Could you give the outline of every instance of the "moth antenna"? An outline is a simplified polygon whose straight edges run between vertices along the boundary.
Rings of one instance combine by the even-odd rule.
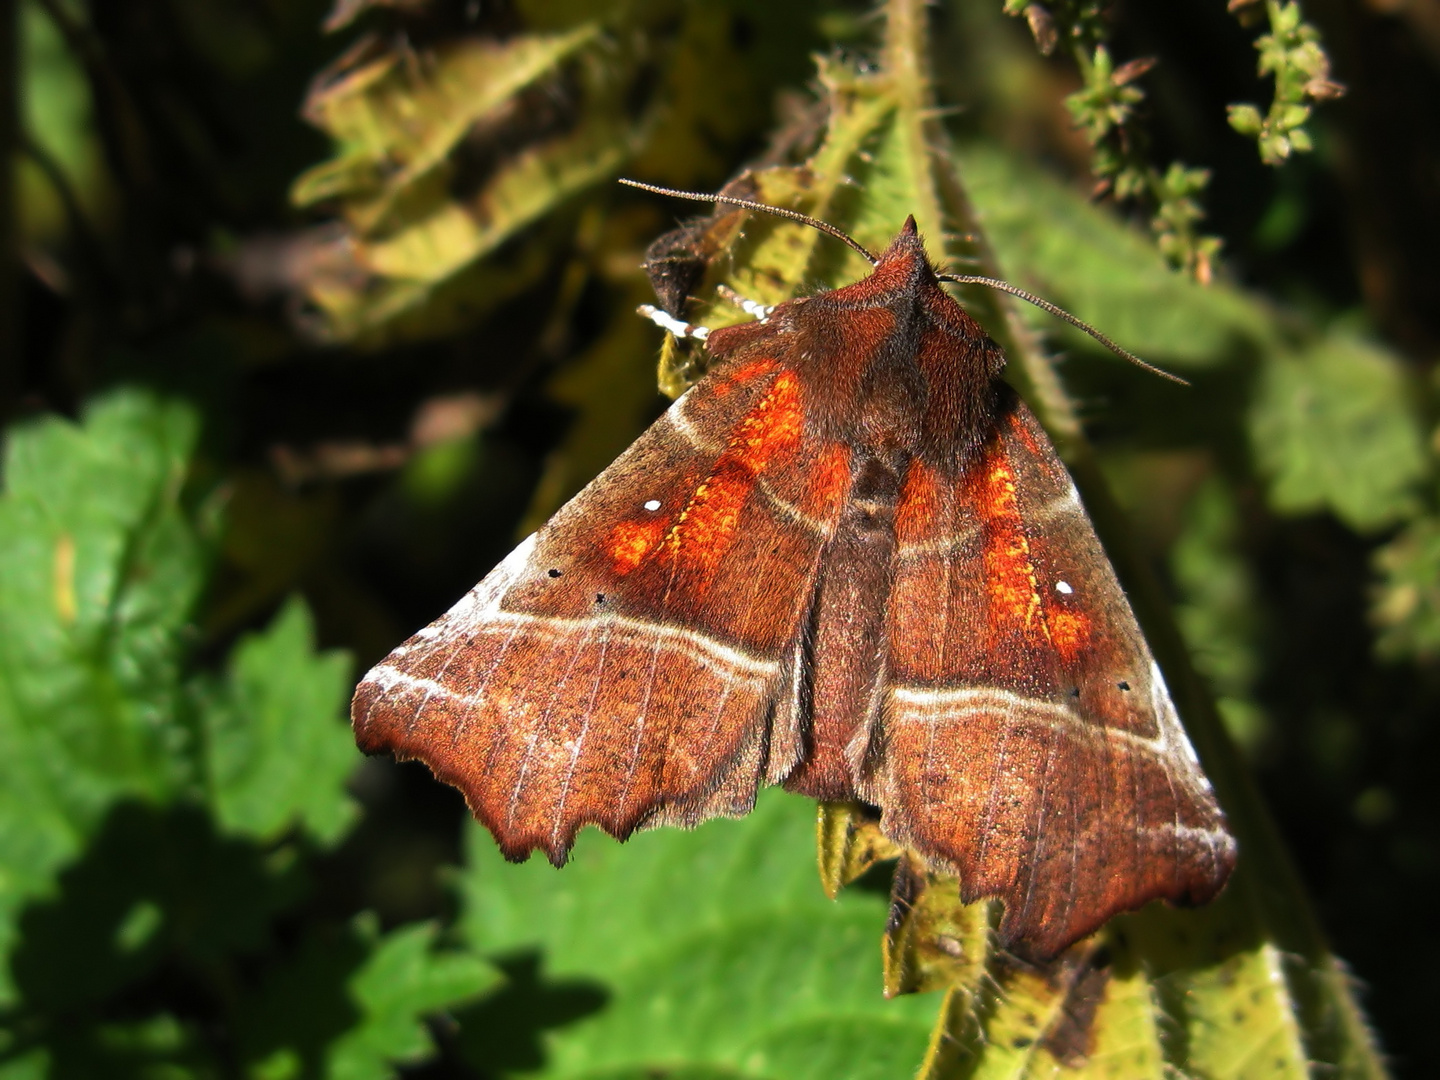
[[[968,275],[939,274],[937,279],[960,284],[979,284],[1007,293],[1025,301],[1061,319],[1090,336],[1117,355],[1138,367],[1183,386],[1191,385],[1187,380],[1149,363],[1125,349],[1096,329],[1057,305],[1004,281],[987,277]]]
[[[838,227],[796,211],[719,193],[692,192],[655,185],[626,178],[618,178],[620,184],[653,193],[697,201],[722,203],[769,214],[801,223],[840,240],[864,258],[873,266],[878,264],[879,258]],[[1007,293],[1038,307],[1074,326],[1129,362],[1156,375],[1184,386],[1190,386],[1188,381],[1143,360],[1077,317],[1055,304],[1001,280],[981,276],[967,275],[939,274],[938,279],[959,284],[979,284]]]
[[[625,178],[619,178],[619,183],[653,193],[698,201],[722,203],[756,211],[791,220],[814,228],[843,242],[874,266],[878,264],[878,257],[838,227],[796,211],[717,193],[691,192],[654,185]]]

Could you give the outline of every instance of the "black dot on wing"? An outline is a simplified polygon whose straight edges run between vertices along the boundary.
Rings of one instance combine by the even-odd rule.
[[[1080,694],[1080,689],[1077,687],[1072,687],[1068,695],[1072,698],[1079,698]]]
[[[557,578],[561,577],[563,572],[557,568],[550,568],[547,573],[550,578]]]
[[[1130,684],[1126,681],[1122,680],[1117,683],[1117,687],[1121,690],[1127,692],[1131,689]]]
[[[601,593],[597,593],[595,599],[595,604],[601,604],[605,603],[606,599],[605,594]]]

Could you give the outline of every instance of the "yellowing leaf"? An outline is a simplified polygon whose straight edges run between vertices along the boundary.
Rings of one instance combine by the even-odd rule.
[[[650,124],[649,113],[632,114],[624,102],[641,56],[602,37],[600,24],[591,18],[558,33],[519,34],[503,39],[479,35],[447,41],[419,53],[398,46],[379,52],[373,43],[339,62],[312,92],[305,115],[337,140],[337,156],[298,178],[291,193],[297,205],[336,201],[348,227],[347,243],[336,247],[338,263],[305,283],[310,301],[324,313],[328,336],[374,344],[395,336],[443,335],[530,284],[545,262],[541,246],[511,258],[511,267],[476,265],[505,241],[578,192],[615,173]]]

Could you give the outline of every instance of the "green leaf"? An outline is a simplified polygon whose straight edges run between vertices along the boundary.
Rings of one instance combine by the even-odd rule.
[[[1256,356],[1263,362],[1248,420],[1257,468],[1271,478],[1271,500],[1277,510],[1295,513],[1328,508],[1356,529],[1373,529],[1406,516],[1415,510],[1414,485],[1430,471],[1414,407],[1415,396],[1395,354],[1336,332],[1297,354],[1283,343],[1280,325],[1265,304],[1225,285],[1201,286],[1169,270],[1145,238],[1032,167],[1024,165],[988,146],[972,143],[959,156],[971,193],[999,259],[1011,279],[1057,302],[1143,356],[1164,366],[1197,369]],[[1066,339],[1088,349],[1079,335],[1064,329]],[[1049,328],[1044,316],[1027,312],[1025,317]],[[1047,222],[1045,228],[1033,227],[1037,217]]]
[[[77,208],[90,215],[103,210],[109,193],[104,150],[94,121],[94,103],[81,57],[67,43],[63,32],[40,4],[32,1],[18,4],[12,17],[18,24],[11,32],[19,36],[20,120],[25,138],[46,154],[68,189],[59,190],[54,179],[38,166],[30,154],[17,153],[14,160],[18,201],[16,220],[27,244],[64,244],[68,212]],[[75,199],[79,207],[65,207],[66,198]]]
[[[1254,105],[1241,103],[1228,106],[1228,121],[1231,127],[1240,134],[1252,138],[1258,137],[1262,129],[1263,119],[1258,108]]]
[[[487,832],[472,827],[461,888],[465,903],[462,926],[476,948],[501,956],[536,951],[552,996],[565,987],[588,987],[596,1011],[545,1036],[543,1076],[639,1075],[646,1068],[680,1069],[680,1075],[726,1075],[762,1078],[907,1075],[923,1055],[935,1008],[935,998],[883,999],[879,944],[887,906],[883,895],[851,888],[835,902],[826,899],[814,872],[814,804],[768,791],[744,822],[713,821],[690,833],[669,829],[641,834],[622,846],[591,829],[581,835],[570,864],[559,873],[538,859],[516,867],[502,860]],[[464,1037],[477,1048],[485,1032],[466,1029]]]
[[[1310,118],[1311,110],[1308,106],[1296,104],[1284,106],[1277,121],[1278,125],[1287,132],[1305,123]]]
[[[959,149],[957,166],[1007,279],[1061,305],[1148,360],[1166,366],[1196,370],[1226,363],[1248,344],[1265,341],[1273,334],[1268,313],[1236,290],[1220,285],[1205,287],[1171,269],[1144,233],[1130,228],[1042,170],[988,144],[970,143]],[[1024,319],[1063,336],[1067,345],[1093,352],[1090,340],[1021,304]]]
[[[76,854],[108,808],[124,796],[162,801],[189,787],[194,778],[194,743],[181,704],[179,681],[185,627],[202,582],[205,552],[179,506],[180,488],[197,425],[191,408],[138,391],[120,391],[99,400],[86,412],[83,426],[51,417],[20,425],[8,432],[0,513],[0,663],[0,954],[11,948],[14,913],[22,902],[47,891],[57,868]]]
[[[349,985],[359,1015],[358,1022],[328,1049],[325,1074],[331,1080],[382,1080],[393,1075],[393,1065],[416,1065],[433,1053],[433,1043],[422,1021],[427,1015],[465,1003],[494,989],[502,977],[494,967],[468,953],[436,951],[434,925],[421,924],[402,927],[380,939]]]
[[[243,1001],[235,1029],[239,1052],[253,1074],[276,1079],[317,1075],[332,1080],[380,1080],[395,1075],[395,1066],[419,1064],[435,1050],[424,1023],[426,1017],[491,992],[502,979],[496,968],[471,954],[436,949],[436,928],[430,924],[411,924],[381,936],[372,917],[361,916],[345,927],[313,925],[292,956],[267,972],[259,989]]]
[[[1286,980],[1280,951],[1268,942],[1254,949],[1238,952],[1221,964],[1181,977],[1165,989],[1172,994],[1183,994],[1183,1004],[1176,1007],[1186,1019],[1192,1059],[1208,1063],[1211,1075],[1262,1080],[1307,1080],[1312,1074],[1298,1019],[1301,1009]]]
[[[1259,144],[1262,161],[1268,165],[1278,165],[1289,157],[1292,147],[1290,140],[1283,135],[1272,132],[1261,137]]]
[[[1429,515],[1412,521],[1394,540],[1376,552],[1375,562],[1382,578],[1373,599],[1372,616],[1380,631],[1377,647],[1381,655],[1391,658],[1430,659],[1440,655],[1440,519]]]
[[[225,684],[202,709],[210,805],[223,828],[267,841],[298,825],[324,844],[336,842],[352,822],[356,810],[344,791],[344,782],[359,760],[348,725],[342,721],[350,687],[350,657],[339,652],[316,655],[312,620],[305,603],[296,597],[285,606],[265,633],[242,639],[230,658]]]
[[[1240,545],[1239,512],[1231,492],[1217,479],[1211,478],[1195,494],[1186,510],[1184,527],[1171,552],[1170,567],[1181,598],[1175,613],[1197,669],[1205,676],[1217,695],[1217,705],[1232,737],[1245,749],[1253,749],[1268,735],[1269,721],[1253,700],[1252,689],[1258,674],[1258,641],[1262,627],[1254,580]]]
[[[29,904],[20,919],[21,936],[8,966],[23,995],[23,1008],[64,1028],[64,1016],[91,1008],[149,976],[164,962],[177,970],[211,970],[229,954],[253,952],[268,943],[269,925],[276,912],[295,900],[302,883],[285,864],[246,840],[219,835],[205,810],[186,800],[164,807],[130,801],[118,803],[89,837],[84,853],[56,876],[52,895]]]
[[[157,975],[219,987],[237,955],[253,956],[269,945],[273,920],[305,887],[294,847],[274,843],[295,824],[326,843],[338,839],[352,816],[342,785],[356,754],[340,715],[348,687],[344,655],[315,656],[309,615],[298,600],[285,608],[268,631],[240,642],[224,679],[187,680],[184,663],[195,636],[188,625],[209,559],[180,501],[198,423],[190,407],[137,390],[120,390],[94,402],[81,426],[52,417],[17,426],[8,433],[0,527],[9,542],[0,555],[0,944],[5,956],[7,1014],[0,1035],[23,1040],[16,1070],[40,1063],[53,1075],[181,1075],[183,1061],[207,1061],[206,1039],[191,1018],[131,1008],[112,1020],[114,1004]],[[415,1050],[392,1034],[397,1058]]]
[[[1270,502],[1281,513],[1304,513],[1327,509],[1351,527],[1361,530],[1376,529],[1414,512],[1416,484],[1429,468],[1414,407],[1414,393],[1397,361],[1390,354],[1351,338],[1333,334],[1300,354],[1275,357],[1264,367],[1248,420],[1257,465],[1270,477]]]

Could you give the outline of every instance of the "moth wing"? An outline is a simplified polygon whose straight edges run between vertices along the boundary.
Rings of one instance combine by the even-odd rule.
[[[1220,890],[1233,866],[1236,847],[1177,716],[1162,676],[1068,476],[1041,428],[1018,398],[1005,388],[995,434],[957,479],[916,460],[905,478],[897,508],[897,546],[887,628],[887,673],[881,730],[857,785],[863,797],[882,808],[882,825],[893,838],[958,872],[966,901],[988,896],[1005,902],[1001,938],[1041,956],[1052,955],[1117,914],[1157,898],[1201,904]]]
[[[763,357],[726,364],[687,392],[619,458],[441,618],[409,639],[369,672],[356,690],[351,713],[361,749],[423,760],[439,778],[458,787],[509,858],[522,858],[537,847],[562,864],[581,825],[594,822],[621,839],[643,824],[684,823],[749,811],[758,782],[783,778],[801,753],[793,689],[799,627],[810,600],[818,560],[845,500],[849,479],[845,448],[821,445],[805,428],[805,391],[792,369]]]

